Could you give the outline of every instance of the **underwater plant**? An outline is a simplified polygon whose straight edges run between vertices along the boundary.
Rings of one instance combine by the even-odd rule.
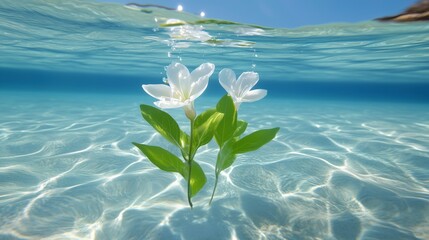
[[[254,72],[243,72],[236,81],[235,73],[229,69],[223,69],[219,74],[219,82],[228,94],[223,96],[214,108],[208,109],[197,115],[194,106],[194,101],[206,90],[210,76],[214,73],[215,65],[211,63],[204,63],[191,72],[182,63],[173,63],[166,67],[167,79],[166,84],[154,84],[142,85],[145,92],[159,101],[153,102],[157,107],[165,109],[183,107],[186,116],[190,122],[190,130],[189,134],[181,130],[178,124],[171,115],[160,109],[144,104],[140,105],[141,114],[146,121],[164,138],[180,149],[183,160],[164,148],[132,142],[159,169],[169,172],[178,173],[187,181],[187,195],[189,206],[193,208],[192,199],[204,186],[207,180],[205,173],[194,158],[199,148],[208,144],[214,137],[219,149],[215,169],[215,182],[210,202],[212,202],[216,189],[220,173],[232,165],[238,154],[254,151],[271,141],[276,135],[280,128],[276,128],[259,130],[242,137],[249,123],[238,119],[238,108],[242,102],[251,102],[259,100],[266,96],[267,91],[262,89],[250,90],[259,81],[259,75]]]

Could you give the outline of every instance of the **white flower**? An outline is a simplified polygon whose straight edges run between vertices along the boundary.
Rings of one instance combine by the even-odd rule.
[[[255,86],[259,79],[258,73],[254,72],[243,72],[236,81],[236,76],[234,72],[230,69],[225,68],[219,74],[219,81],[222,86],[232,98],[235,104],[237,109],[242,102],[252,102],[257,101],[265,97],[267,93],[267,90],[263,89],[249,90],[254,86]]]
[[[153,97],[159,100],[153,103],[160,108],[173,108],[184,107],[186,116],[191,120],[195,118],[195,112],[193,104],[194,100],[200,96],[204,92],[207,87],[209,79],[213,72],[215,67],[215,65],[211,63],[206,63],[202,64],[191,73],[189,71],[186,66],[180,63],[171,63],[166,69],[168,85],[164,84],[154,84],[142,85],[144,91]]]

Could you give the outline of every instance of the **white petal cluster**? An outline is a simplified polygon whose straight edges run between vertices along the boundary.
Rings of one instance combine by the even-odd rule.
[[[236,79],[236,75],[231,69],[225,68],[219,74],[219,81],[222,86],[232,98],[235,104],[237,109],[242,102],[252,102],[257,101],[265,97],[268,91],[264,89],[259,89],[251,90],[256,84],[259,80],[259,75],[255,72],[244,72],[240,75],[238,79]]]
[[[195,116],[195,112],[193,104],[194,100],[200,96],[204,92],[207,87],[209,79],[215,69],[215,65],[211,63],[205,63],[200,65],[200,66],[190,73],[187,67],[180,63],[172,63],[166,68],[168,85],[164,84],[150,84],[142,86],[145,92],[146,92],[151,96],[159,100],[153,103],[160,108],[173,108],[184,107],[186,115],[189,119],[193,119]]]

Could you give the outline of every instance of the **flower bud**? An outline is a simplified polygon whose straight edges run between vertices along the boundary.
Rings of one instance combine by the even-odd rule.
[[[185,114],[187,117],[187,118],[191,120],[191,121],[195,119],[196,115],[196,113],[193,105],[192,103],[183,107],[185,112]]]

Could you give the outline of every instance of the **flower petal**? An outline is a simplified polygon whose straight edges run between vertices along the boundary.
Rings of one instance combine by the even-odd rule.
[[[219,81],[222,87],[227,91],[229,95],[234,96],[235,96],[233,88],[234,81],[236,80],[236,76],[232,69],[224,68],[219,73]]]
[[[204,92],[208,85],[209,77],[210,76],[204,76],[194,84],[193,87],[192,92],[191,90],[190,100],[193,101],[197,98]]]
[[[267,95],[267,90],[263,89],[255,89],[257,90],[252,90],[246,93],[246,95],[241,99],[243,103],[244,102],[252,102],[257,101],[263,98]]]
[[[166,108],[164,109],[173,108],[177,108],[182,107],[188,104],[183,102],[182,102],[175,99],[171,99],[171,98],[167,100],[163,100],[159,101],[153,103],[160,108]]]
[[[180,90],[182,98],[183,99],[189,99],[191,95],[192,88],[193,82],[191,76],[190,76],[180,79]]]
[[[189,97],[192,101],[199,97],[205,90],[207,87],[209,78],[212,74],[215,68],[215,65],[211,63],[204,63],[199,66],[199,67],[192,71],[191,76],[192,80],[192,85],[189,93]]]
[[[180,63],[171,63],[166,69],[167,77],[169,84],[173,89],[173,92],[177,90],[182,91],[184,86],[186,89],[186,85],[190,85],[190,75],[189,71],[186,66]]]
[[[239,77],[236,82],[234,88],[239,97],[244,97],[249,90],[254,86],[255,86],[259,79],[259,77],[258,73],[254,72],[243,72]]]
[[[167,97],[171,97],[171,90],[170,86],[163,84],[149,84],[147,85],[142,85],[143,90],[148,94],[153,97],[159,99]]]
[[[192,71],[191,76],[193,81],[195,82],[204,77],[207,78],[209,78],[212,74],[215,68],[215,65],[211,63],[204,63],[199,66],[199,67]]]

